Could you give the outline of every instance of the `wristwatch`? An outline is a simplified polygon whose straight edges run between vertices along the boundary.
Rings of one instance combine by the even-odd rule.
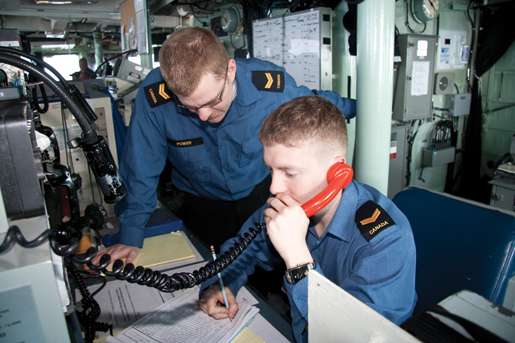
[[[292,268],[286,270],[285,276],[288,283],[291,284],[295,284],[306,276],[308,275],[309,271],[310,270],[315,268],[315,261],[296,266]]]

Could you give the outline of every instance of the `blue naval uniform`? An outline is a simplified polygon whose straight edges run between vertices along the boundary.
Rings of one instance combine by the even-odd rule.
[[[308,247],[315,262],[315,269],[336,284],[396,324],[400,324],[410,316],[416,303],[415,280],[416,251],[410,224],[394,203],[372,187],[353,181],[345,191],[333,218],[322,238],[318,237],[313,226],[309,227],[306,240]],[[245,283],[257,264],[266,269],[270,270],[279,256],[264,229],[242,254],[227,268],[221,273],[225,284],[236,294]],[[295,284],[283,283],[290,299],[293,333],[297,342],[307,341],[308,289],[308,279],[304,278]],[[372,218],[376,204],[386,213],[379,216],[378,223],[386,216],[392,225],[384,226],[367,239],[358,226],[359,219],[356,213],[367,205],[372,205],[370,212]],[[257,222],[263,222],[264,205],[252,215],[243,226],[240,235]],[[237,239],[233,238],[224,243],[222,250],[228,250]],[[203,289],[217,280],[211,279],[203,285]],[[373,222],[370,227],[382,227]]]
[[[121,206],[122,212],[119,217],[121,224],[120,243],[141,247],[144,233],[143,229],[156,205],[156,190],[159,177],[168,158],[173,167],[172,180],[175,186],[181,190],[203,198],[233,201],[243,198],[249,194],[256,185],[266,178],[269,172],[264,164],[262,156],[262,146],[258,138],[259,129],[266,116],[281,104],[299,96],[315,94],[305,86],[297,86],[293,78],[281,68],[271,63],[255,59],[237,60],[236,85],[236,95],[222,123],[214,124],[200,121],[196,114],[176,106],[170,90],[157,87],[151,95],[149,89],[164,82],[159,69],[155,69],[147,76],[138,92],[120,168],[120,173],[127,188],[127,195]],[[355,114],[355,102],[340,97],[337,93],[320,91],[316,93],[324,96],[350,117]],[[273,71],[274,83],[280,90],[259,90],[253,82],[254,74],[260,71]],[[277,74],[281,74],[281,79],[276,79]],[[166,93],[164,97],[160,96],[162,92]]]

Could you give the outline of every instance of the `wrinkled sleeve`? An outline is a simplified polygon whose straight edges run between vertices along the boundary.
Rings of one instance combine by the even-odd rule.
[[[316,95],[322,96],[330,101],[343,113],[345,118],[348,119],[354,118],[356,115],[356,100],[341,97],[338,93],[331,91],[321,91],[313,90],[313,93]]]
[[[221,273],[225,286],[230,288],[233,293],[236,295],[240,288],[246,284],[249,276],[252,275],[257,264],[265,270],[271,270],[278,260],[278,256],[267,235],[266,228],[263,224],[263,229],[258,233],[256,237],[244,251],[226,268]],[[252,214],[243,225],[238,235],[226,241],[222,246],[221,252],[223,253],[227,251],[246,233],[259,222],[263,222],[263,207]],[[212,284],[217,281],[216,277],[213,277],[202,284],[201,291],[208,287]]]
[[[285,78],[285,89],[284,94],[287,99],[293,99],[297,97],[303,96],[314,95],[322,96],[332,103],[342,112],[346,119],[350,119],[356,116],[356,100],[341,97],[338,93],[333,91],[311,90],[304,86],[298,86],[293,78],[286,72],[284,72]]]
[[[130,125],[120,166],[120,173],[127,188],[127,195],[119,208],[121,212],[119,216],[120,222],[120,243],[132,246],[142,247],[144,236],[144,227],[156,205],[156,190],[159,178],[165,164],[167,156],[167,143],[164,123],[162,123],[162,117],[154,110],[150,108],[142,88],[139,89]]]
[[[401,324],[410,316],[416,303],[415,282],[416,256],[415,247],[412,239],[407,235],[392,234],[381,238],[376,242],[372,241],[356,253],[352,276],[342,282],[341,287],[354,296],[396,324]]]

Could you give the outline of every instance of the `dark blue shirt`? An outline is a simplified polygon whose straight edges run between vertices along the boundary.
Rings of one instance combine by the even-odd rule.
[[[120,166],[120,173],[127,188],[127,195],[121,204],[123,209],[120,216],[121,228],[120,243],[141,247],[143,240],[143,229],[156,205],[156,189],[159,177],[167,158],[173,166],[172,181],[180,189],[200,197],[232,201],[246,197],[258,183],[262,181],[269,173],[262,159],[262,147],[258,137],[260,126],[267,115],[281,104],[296,97],[314,94],[311,90],[303,86],[297,86],[292,77],[284,72],[284,90],[280,92],[259,90],[252,81],[252,71],[262,71],[285,70],[271,63],[255,59],[237,60],[236,83],[236,95],[222,123],[214,124],[200,121],[197,115],[179,107],[172,101],[154,107],[150,106],[145,93],[145,87],[163,81],[159,69],[155,69],[147,76],[139,90]],[[337,93],[320,91],[316,92],[334,103],[342,112],[352,117],[355,111],[355,102],[340,97]],[[186,146],[177,142],[195,142]]]
[[[370,186],[353,181],[344,193],[333,218],[323,235],[319,238],[313,226],[309,227],[306,240],[309,249],[316,263],[316,270],[349,293],[395,323],[400,324],[410,316],[416,303],[415,282],[416,253],[413,236],[409,222],[392,201]],[[242,254],[227,268],[222,273],[223,281],[235,294],[245,283],[257,264],[270,270],[279,257],[265,231],[262,231]],[[307,341],[307,326],[308,302],[307,277],[293,285],[283,282],[290,301],[293,332],[295,338],[298,342]],[[370,200],[376,203],[390,216],[394,223],[367,241],[357,226],[355,219],[357,209]],[[248,230],[254,223],[263,221],[263,207],[254,213],[244,225],[240,234]],[[237,239],[232,239],[223,244],[222,251],[227,250]],[[211,279],[202,288],[216,280]]]

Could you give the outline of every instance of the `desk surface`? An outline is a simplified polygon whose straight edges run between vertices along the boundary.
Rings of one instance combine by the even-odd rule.
[[[292,331],[290,323],[286,321],[283,317],[261,298],[252,288],[253,287],[247,285],[246,288],[259,302],[257,306],[260,310],[260,314],[276,329],[288,340],[292,342],[294,341],[292,334]],[[187,230],[184,230],[187,236],[198,251],[205,259],[210,259],[210,253],[207,247],[202,244],[192,233]],[[252,329],[252,322],[250,326]]]
[[[98,321],[114,322],[118,333],[122,329],[164,303],[174,295],[167,293],[163,293],[151,288],[133,284],[129,284],[123,281],[117,280],[111,280],[108,282],[107,291],[103,291],[94,297],[104,311]],[[251,321],[248,327],[252,332],[267,342],[293,341],[291,334],[291,328],[288,322],[275,311],[252,290],[247,288],[247,289],[258,301],[259,314]],[[185,230],[186,235],[189,239],[194,249],[201,257],[161,265],[153,269],[170,274],[174,273],[180,270],[197,269],[203,265],[202,257],[209,259],[210,255],[209,250],[204,246],[189,232]],[[131,310],[122,309],[123,303],[130,303]],[[118,314],[109,316],[110,311]],[[118,309],[124,315],[120,315],[117,311]],[[98,286],[92,286],[93,291]],[[118,301],[120,304],[113,304]]]

